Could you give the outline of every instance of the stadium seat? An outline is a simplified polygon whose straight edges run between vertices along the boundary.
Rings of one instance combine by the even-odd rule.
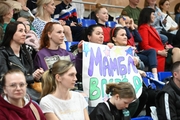
[[[114,28],[117,23],[114,21],[107,21],[106,23],[106,27],[107,26],[111,28]]]
[[[143,116],[141,117],[131,118],[131,120],[153,120],[151,117],[147,116]]]
[[[172,74],[169,70],[168,72],[158,72],[158,77],[160,81],[164,81],[164,79],[172,76]]]
[[[78,44],[79,42],[76,41],[74,42],[65,41],[66,46],[66,50],[69,51],[71,51],[71,46],[74,45]]]
[[[96,21],[93,19],[81,19],[82,25],[82,27],[89,27],[91,25],[96,24]]]

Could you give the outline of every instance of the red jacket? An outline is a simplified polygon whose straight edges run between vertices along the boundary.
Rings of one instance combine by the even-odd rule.
[[[140,48],[143,50],[152,49],[152,48],[156,50],[156,54],[158,51],[159,50],[164,50],[164,46],[159,35],[155,29],[156,28],[152,28],[154,27],[147,25],[149,24],[145,24],[141,25],[138,29],[138,31],[142,38],[142,42],[140,42]],[[157,68],[158,72],[160,71],[164,71],[165,67],[165,57],[161,56],[157,54],[158,65]]]

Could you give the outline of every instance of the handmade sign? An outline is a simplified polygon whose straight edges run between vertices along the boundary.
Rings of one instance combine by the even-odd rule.
[[[94,107],[100,102],[105,101],[107,100],[109,96],[105,93],[106,85],[107,83],[114,82],[116,83],[121,82],[130,82],[133,86],[135,90],[137,98],[141,95],[142,91],[142,79],[134,63],[133,59],[134,51],[132,47],[124,47],[114,46],[114,47],[110,49],[107,45],[101,45],[93,43],[87,42],[83,42],[83,87],[84,91],[89,97],[89,105],[93,107]]]

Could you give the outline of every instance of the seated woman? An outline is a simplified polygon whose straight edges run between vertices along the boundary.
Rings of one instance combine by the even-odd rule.
[[[144,8],[141,12],[139,17],[138,26],[139,26],[138,28],[139,34],[140,34],[142,38],[142,42],[140,42],[140,49],[142,50],[155,49],[156,51],[158,63],[157,70],[160,71],[165,71],[165,65],[166,65],[173,63],[180,60],[180,55],[179,57],[180,51],[180,49],[175,47],[173,48],[169,48],[168,46],[164,46],[161,41],[159,34],[157,32],[154,27],[151,26],[151,23],[153,23],[155,18],[154,13],[155,12],[154,9],[150,8]],[[165,63],[166,61],[166,64]]]
[[[26,82],[28,83],[28,87],[27,91],[30,96],[32,99],[37,101],[39,99],[40,95],[40,93],[34,90],[31,85],[35,82],[39,82],[41,77],[43,73],[44,72],[42,68],[37,68],[39,69],[34,70],[33,61],[29,52],[26,48],[25,44],[24,44],[26,37],[26,30],[25,25],[21,22],[15,21],[17,22],[10,22],[7,26],[2,44],[0,48],[0,77],[2,77],[4,73],[5,73],[9,70],[14,68],[22,70],[26,78]],[[0,89],[2,89],[1,86]]]
[[[43,68],[43,70],[47,70],[47,69],[51,68],[52,64],[58,60],[60,59],[64,60],[68,60],[74,62],[75,62],[75,56],[71,53],[61,48],[60,47],[61,43],[62,45],[64,41],[64,30],[61,24],[57,22],[48,22],[45,26],[45,27],[42,33],[40,40],[40,46],[39,50],[36,55],[34,59],[34,62],[35,68]]]
[[[106,85],[106,93],[111,95],[111,97],[106,101],[108,102],[99,103],[90,114],[90,119],[93,120],[130,120],[130,114],[128,112],[130,111],[126,111],[126,109],[131,102],[136,99],[136,96],[135,91],[133,87],[130,83],[126,82],[121,82],[119,83],[110,83]]]
[[[168,0],[160,0],[159,2],[159,6],[162,12],[163,24],[162,24],[165,30],[175,35],[177,31],[179,28],[178,29],[178,24],[174,21],[170,15],[169,11],[168,13],[170,6],[170,1]]]
[[[175,20],[175,21],[178,25],[180,21],[180,2],[176,4],[174,8]]]
[[[40,103],[40,107],[42,110],[45,116],[46,120],[69,120],[73,118],[73,120],[89,120],[89,118],[88,113],[86,108],[88,105],[81,93],[80,93],[72,91],[69,90],[75,88],[75,83],[77,79],[76,76],[76,70],[74,65],[72,62],[64,60],[60,60],[56,62],[55,62],[52,67],[44,73],[42,79],[43,79],[43,83],[42,88],[43,89],[42,93],[42,97]]]
[[[27,84],[26,79],[23,72],[19,69],[14,69],[7,71],[4,75],[1,82],[3,89],[4,95],[3,93],[0,97],[0,119],[3,120],[46,120],[41,110],[37,104],[37,103],[32,102],[32,101],[27,93],[26,95],[26,90]]]

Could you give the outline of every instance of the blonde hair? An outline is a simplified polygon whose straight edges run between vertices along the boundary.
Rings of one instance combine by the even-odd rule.
[[[136,96],[135,91],[132,85],[130,84],[132,83],[126,82],[120,82],[118,83],[110,83],[106,85],[106,93],[109,94],[109,92],[111,96],[113,96],[117,94],[118,94],[120,98],[131,98],[136,99]]]
[[[72,62],[64,60],[59,60],[53,64],[52,68],[48,69],[50,70],[45,71],[42,77],[42,90],[41,97],[45,97],[44,96],[51,93],[55,91],[57,86],[56,85],[55,75],[57,74],[62,75],[68,71],[68,70],[74,66],[74,64]]]
[[[49,3],[53,0],[37,0],[36,5],[37,3],[37,10],[36,17],[38,16],[42,17],[40,16],[44,16],[44,10],[43,9],[44,5],[50,4]]]
[[[4,23],[3,16],[7,14],[11,8],[12,9],[14,8],[8,3],[4,1],[0,1],[0,23],[3,24]]]

